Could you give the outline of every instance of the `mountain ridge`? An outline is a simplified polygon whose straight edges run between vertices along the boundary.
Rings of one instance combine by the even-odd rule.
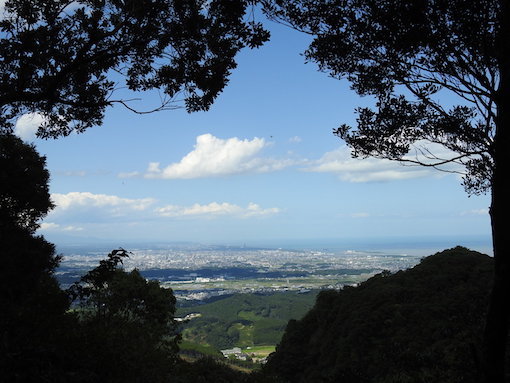
[[[423,382],[427,381],[446,382],[475,382],[479,371],[478,358],[486,305],[492,278],[492,257],[458,246],[422,259],[421,263],[410,269],[393,273],[383,272],[362,283],[357,287],[347,287],[340,291],[325,291],[320,293],[314,306],[301,320],[289,322],[275,353],[270,356],[265,372],[279,376],[292,383],[311,382]]]

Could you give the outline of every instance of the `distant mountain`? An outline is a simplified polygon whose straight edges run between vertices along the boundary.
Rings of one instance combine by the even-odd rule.
[[[480,338],[492,276],[492,258],[462,247],[456,247],[423,259],[420,264],[411,269],[393,274],[386,272],[377,275],[356,287],[347,287],[340,291],[324,291],[319,294],[314,307],[300,320],[290,320],[277,351],[271,355],[265,369],[265,374],[274,374],[291,383],[336,382],[356,383],[373,382],[477,382]]]

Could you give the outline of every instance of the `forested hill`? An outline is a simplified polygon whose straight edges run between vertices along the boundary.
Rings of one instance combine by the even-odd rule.
[[[266,366],[266,372],[274,373],[293,383],[308,382],[477,382],[480,339],[492,273],[492,258],[461,247],[456,247],[423,259],[420,264],[411,269],[393,274],[383,272],[354,288],[346,288],[340,291],[327,291],[320,293],[314,307],[302,320],[289,322],[284,337]]]

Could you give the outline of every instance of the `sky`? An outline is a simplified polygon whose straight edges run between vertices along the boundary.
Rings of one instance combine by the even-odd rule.
[[[262,244],[285,240],[290,242],[332,240],[337,241],[378,239],[445,238],[458,244],[477,238],[490,241],[489,196],[467,196],[458,175],[435,171],[428,168],[403,166],[395,162],[371,159],[352,159],[348,147],[331,131],[343,123],[355,125],[357,107],[372,105],[371,97],[360,98],[350,89],[348,82],[330,78],[312,63],[306,63],[301,53],[307,48],[308,37],[278,24],[267,24],[273,36],[262,48],[242,51],[238,57],[238,68],[233,71],[228,85],[209,111],[190,114],[181,109],[142,115],[135,114],[119,106],[107,110],[104,123],[85,132],[54,140],[41,140],[33,136],[39,116],[23,116],[17,123],[17,134],[34,145],[45,158],[51,175],[50,192],[56,207],[41,223],[39,232],[56,244],[110,242],[119,246],[135,241],[145,242],[186,241],[224,243]],[[158,93],[152,92],[132,106],[148,109],[158,101]]]

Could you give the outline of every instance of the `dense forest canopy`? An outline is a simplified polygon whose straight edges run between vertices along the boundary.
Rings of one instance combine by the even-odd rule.
[[[461,247],[456,247],[425,258],[414,268],[393,274],[386,272],[377,275],[356,287],[345,288],[340,291],[325,291],[319,294],[315,306],[301,320],[289,322],[284,336],[275,354],[270,357],[266,370],[279,376],[292,383],[309,382],[448,382],[479,382],[481,377],[479,358],[481,350],[481,335],[492,276],[492,258]]]

